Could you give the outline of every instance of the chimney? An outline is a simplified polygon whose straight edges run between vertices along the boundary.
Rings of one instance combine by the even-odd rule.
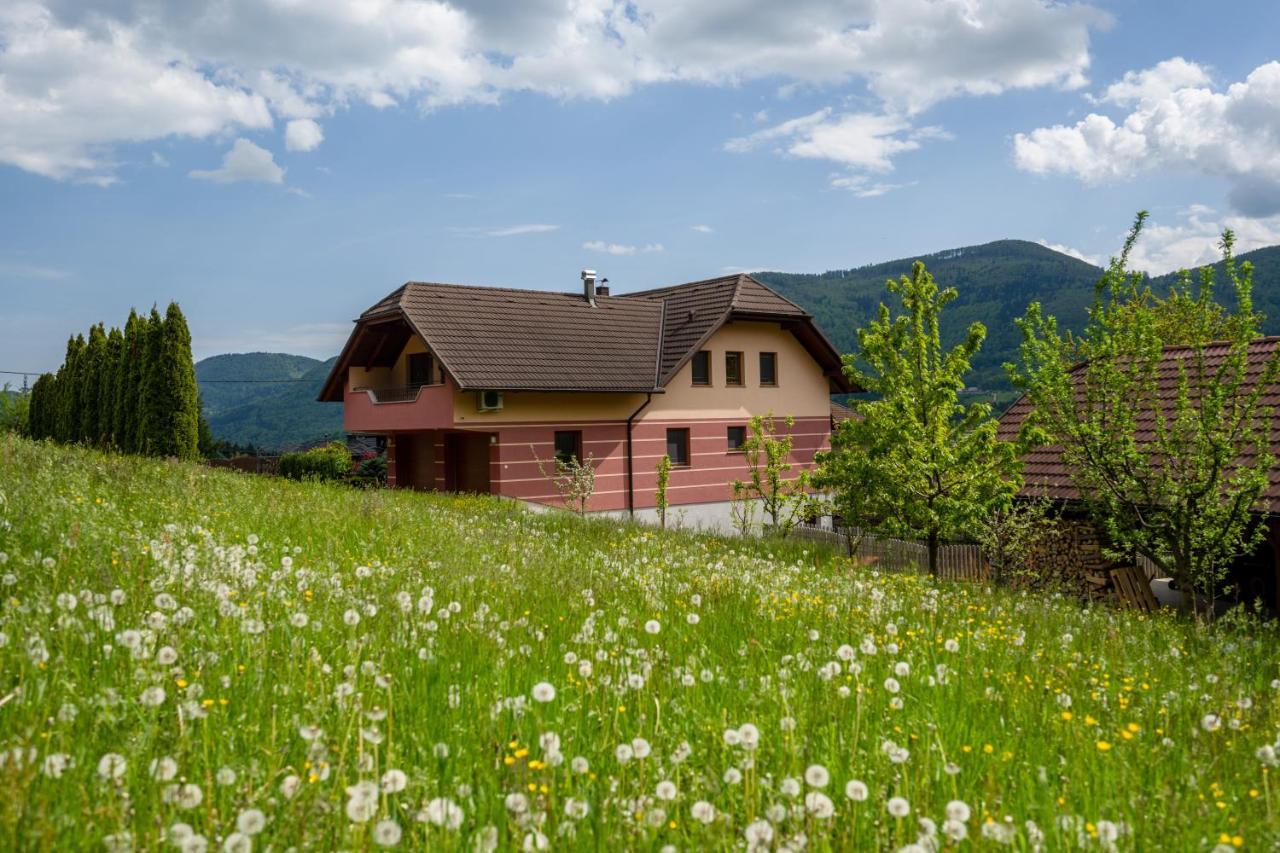
[[[583,269],[580,274],[583,282],[583,291],[585,300],[594,306],[595,300],[596,289],[595,287],[597,274],[595,270],[587,269]]]
[[[596,286],[595,290],[596,296],[610,296],[610,289],[608,285],[608,278],[602,278]]]

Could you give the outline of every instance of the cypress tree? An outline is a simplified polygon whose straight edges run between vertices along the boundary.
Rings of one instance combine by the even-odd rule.
[[[103,433],[99,421],[103,368],[105,361],[106,340],[103,325],[99,323],[91,327],[85,350],[82,356],[82,363],[78,378],[80,389],[80,437],[83,442],[90,444],[100,444]]]
[[[58,421],[55,438],[63,442],[77,442],[81,435],[81,389],[79,383],[79,368],[82,354],[86,346],[83,336],[77,335],[68,340],[66,355],[62,366],[57,373],[58,395]]]
[[[165,381],[164,372],[160,367],[164,326],[163,319],[154,305],[145,322],[142,337],[142,359],[138,397],[138,427],[137,452],[146,455],[159,455],[160,437],[165,430],[164,397],[163,385]]]
[[[103,362],[99,402],[99,422],[102,444],[111,447],[118,447],[116,428],[116,407],[120,374],[120,364],[123,347],[123,336],[118,328],[113,327],[107,336]]]
[[[154,314],[150,337],[152,344],[147,364],[147,402],[144,408],[148,424],[147,433],[151,443],[150,452],[156,455],[193,459],[198,457],[199,400],[191,351],[190,334],[184,317],[177,303],[171,302],[162,321]]]
[[[32,387],[28,429],[30,437],[37,440],[49,437],[49,417],[53,376],[47,373],[39,376]]]
[[[144,321],[132,308],[123,333],[123,346],[119,357],[115,409],[115,431],[117,445],[121,451],[129,453],[137,452],[139,394],[143,348],[141,331]]]

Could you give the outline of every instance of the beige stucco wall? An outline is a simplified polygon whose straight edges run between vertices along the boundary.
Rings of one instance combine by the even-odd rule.
[[[710,351],[711,381],[710,386],[693,386],[691,362],[684,365],[667,385],[665,394],[656,396],[642,418],[736,418],[769,412],[800,417],[830,415],[829,381],[818,364],[793,335],[775,323],[735,322],[725,325],[712,336],[703,348]],[[725,352],[742,351],[745,371],[745,386],[726,386],[725,381]],[[759,380],[759,352],[777,352],[778,386],[761,386]]]

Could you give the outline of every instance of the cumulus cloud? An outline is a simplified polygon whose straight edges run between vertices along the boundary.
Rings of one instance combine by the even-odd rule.
[[[1071,125],[1046,126],[1014,137],[1014,159],[1019,168],[1033,173],[1067,173],[1093,185],[1157,169],[1189,171],[1226,179],[1232,208],[1246,216],[1265,217],[1280,213],[1280,61],[1256,67],[1245,79],[1221,89],[1213,87],[1207,69],[1178,57],[1143,71],[1131,72],[1110,87],[1094,102],[1129,110],[1117,119],[1095,112]]]
[[[272,153],[243,138],[238,138],[230,150],[225,153],[220,167],[212,170],[192,170],[188,175],[193,178],[224,183],[248,181],[278,184],[283,183],[284,169],[275,163]]]
[[[583,242],[582,248],[586,250],[618,256],[628,256],[640,253],[653,253],[666,251],[661,243],[653,243],[642,245],[637,245],[613,243],[597,240]]]
[[[208,3],[156,3],[151,0],[11,0],[0,9],[0,161],[59,180],[111,177],[117,145],[175,136],[197,138],[267,129],[277,122],[315,121],[353,104],[434,109],[462,103],[493,103],[508,91],[528,91],[564,98],[616,98],[640,86],[673,81],[725,86],[758,79],[779,80],[781,85],[837,86],[860,81],[893,113],[911,116],[945,98],[1043,86],[1078,87],[1086,82],[1091,31],[1107,23],[1107,16],[1085,3],[1054,0],[767,0],[584,0],[530,0],[517,4],[485,0],[333,0],[309,3],[236,0]],[[287,124],[285,145],[293,151],[320,143],[319,125]]]
[[[831,176],[832,186],[853,191],[864,197],[882,194],[900,185],[869,181],[866,173],[884,173],[894,170],[893,158],[902,153],[918,149],[924,140],[949,137],[938,127],[915,128],[906,117],[899,115],[868,113],[835,113],[828,107],[807,115],[791,119],[743,137],[734,138],[725,143],[725,150],[741,153],[768,146],[779,153],[794,157],[825,160],[843,166],[847,171]]]
[[[1079,250],[1064,244],[1051,242],[1042,238],[1036,241],[1036,242],[1045,247],[1055,251],[1094,265],[1099,266],[1103,264],[1103,260],[1095,256],[1089,255]]]
[[[287,123],[285,137],[286,149],[290,151],[305,152],[313,150],[320,145],[324,138],[322,129],[318,123],[311,119],[293,119]]]
[[[1179,213],[1173,222],[1150,221],[1145,227],[1131,257],[1134,268],[1156,275],[1180,269],[1191,269],[1221,260],[1219,243],[1223,230],[1229,228],[1236,234],[1236,254],[1280,243],[1280,216],[1256,218],[1233,215],[1222,215],[1212,208],[1204,205],[1193,205]]]

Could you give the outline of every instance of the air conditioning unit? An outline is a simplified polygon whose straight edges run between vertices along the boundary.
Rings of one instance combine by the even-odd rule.
[[[477,409],[481,412],[490,412],[503,410],[503,394],[499,391],[481,391],[477,393]]]

